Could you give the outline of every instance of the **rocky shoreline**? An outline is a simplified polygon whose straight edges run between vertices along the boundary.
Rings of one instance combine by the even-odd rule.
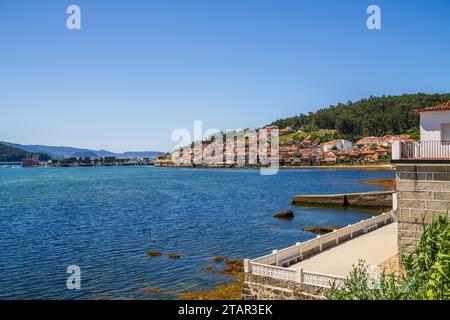
[[[180,300],[241,300],[243,287],[244,273],[243,260],[234,258],[232,260],[225,257],[214,257],[210,260],[216,264],[226,264],[219,272],[226,274],[230,277],[230,283],[221,284],[210,289],[194,292],[189,292],[183,293],[177,298]],[[214,265],[208,265],[206,268],[207,271],[213,271],[216,269]]]
[[[220,272],[228,275],[231,279],[228,283],[221,284],[209,289],[193,292],[187,292],[179,294],[178,299],[181,300],[241,300],[244,282],[243,260],[237,259],[228,259],[227,257],[217,256],[210,259],[212,263],[207,265],[204,269],[207,272]],[[313,226],[303,228],[302,231],[309,232],[319,235],[323,235],[332,232],[341,228],[341,226]],[[364,180],[360,183],[377,186],[383,186],[387,190],[393,190],[395,186],[394,180],[386,179],[375,179],[371,180]],[[282,210],[272,216],[282,219],[294,219],[294,213],[290,210]],[[173,254],[167,254],[157,251],[152,251],[145,253],[149,256],[158,257],[162,255],[167,255],[167,257],[174,259],[179,259],[181,255]],[[161,294],[160,288],[150,288],[145,291],[149,294]],[[366,165],[363,169],[367,169]],[[381,167],[377,166],[378,170]]]

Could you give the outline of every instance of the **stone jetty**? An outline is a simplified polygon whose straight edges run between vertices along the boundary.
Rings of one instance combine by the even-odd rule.
[[[309,195],[297,195],[292,198],[292,203],[297,205],[318,206],[348,206],[352,207],[375,208],[392,208],[392,201],[393,191],[377,191],[373,192],[354,193],[340,194],[331,194]]]

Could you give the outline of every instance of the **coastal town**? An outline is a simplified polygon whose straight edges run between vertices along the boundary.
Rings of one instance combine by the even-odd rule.
[[[326,139],[337,135],[335,130],[321,130],[311,133],[306,133],[301,130],[295,130],[288,127],[279,130],[279,165],[287,167],[323,166],[354,165],[369,165],[386,164],[390,162],[392,151],[392,145],[397,142],[401,142],[412,143],[417,141],[409,134],[374,136],[370,136],[364,137],[353,142],[345,139]],[[201,164],[194,164],[195,150],[189,150],[187,156],[189,160],[180,165],[176,165],[173,161],[173,155],[169,154],[163,155],[156,159],[154,165],[160,167],[172,167],[176,166],[185,167],[237,167],[242,166],[235,163],[227,163],[226,158],[231,152],[231,159],[237,159],[240,155],[238,149],[239,142],[236,138],[234,142],[234,147],[232,151],[224,150],[224,159],[223,163],[215,163],[210,159],[214,156],[207,155],[207,150],[210,144],[206,142],[202,142],[202,153],[203,155]],[[245,157],[243,166],[248,167],[254,166],[249,163],[249,159],[252,154],[246,140],[245,149]],[[186,157],[186,150],[180,150],[180,157]],[[279,129],[275,126],[269,126],[264,128],[269,130]]]
[[[306,133],[301,130],[295,130],[289,127],[280,129],[274,125],[265,127],[269,133],[275,129],[279,129],[279,146],[278,151],[279,165],[283,167],[309,167],[375,165],[387,164],[391,161],[392,145],[397,142],[406,143],[413,143],[417,141],[408,134],[376,136],[367,136],[354,141],[332,137],[338,136],[335,130],[325,129],[310,133]],[[217,163],[214,153],[210,153],[212,144],[204,141],[201,144],[201,163],[194,163],[194,157],[198,156],[194,148],[187,151],[183,149],[177,150],[180,157],[189,159],[181,164],[174,164],[174,153],[161,153],[156,159],[148,157],[137,157],[131,158],[110,156],[106,157],[79,157],[73,156],[43,161],[39,159],[39,155],[33,154],[21,161],[23,167],[45,166],[52,167],[83,167],[106,166],[133,166],[150,165],[158,167],[246,167],[259,167],[260,163],[252,164],[249,160],[251,156],[258,157],[249,146],[247,137],[244,144],[235,137],[232,150],[224,150],[223,162]],[[271,142],[269,138],[268,149],[268,156],[271,156]],[[226,160],[231,157],[234,161],[230,163]],[[245,150],[244,154],[238,149]]]
[[[411,139],[411,135],[387,135],[379,137],[372,136],[364,137],[354,142],[343,139],[335,139],[316,144],[309,134],[303,141],[296,140],[289,135],[296,134],[291,128],[280,129],[280,146],[279,151],[280,165],[289,166],[315,166],[345,164],[364,164],[387,163],[391,160],[392,144],[395,142],[414,142],[417,140]],[[283,136],[288,136],[284,143],[281,143]]]

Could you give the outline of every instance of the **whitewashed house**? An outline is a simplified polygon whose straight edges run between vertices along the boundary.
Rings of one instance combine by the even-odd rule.
[[[421,140],[426,141],[450,141],[450,101],[447,102],[436,107],[428,108],[417,111],[420,113],[420,124]]]
[[[410,142],[406,143],[402,142],[396,142],[393,144],[392,157],[393,160],[400,160],[417,159],[426,160],[446,160],[450,159],[450,100],[437,106],[418,110],[416,110],[420,115],[420,142]]]
[[[351,150],[353,146],[352,142],[347,140],[341,139],[339,140],[334,140],[326,142],[323,145],[323,152],[329,152],[333,150],[346,151]]]

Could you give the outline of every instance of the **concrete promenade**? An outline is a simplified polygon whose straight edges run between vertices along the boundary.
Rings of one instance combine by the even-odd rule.
[[[356,265],[359,259],[365,260],[366,264],[374,265],[378,265],[397,254],[398,250],[397,243],[397,232],[398,224],[395,222],[379,228],[378,229],[358,237],[306,259],[290,267],[290,269],[295,269],[302,268],[307,271],[321,273],[346,277],[352,269],[352,265]]]

